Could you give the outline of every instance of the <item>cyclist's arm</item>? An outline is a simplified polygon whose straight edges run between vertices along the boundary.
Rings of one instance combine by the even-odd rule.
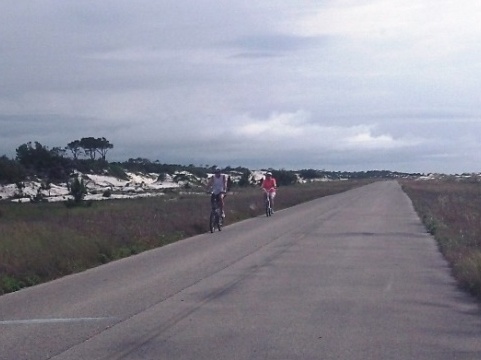
[[[272,187],[267,189],[267,188],[262,187],[261,190],[262,190],[264,194],[268,194],[272,191],[276,189],[277,188]]]

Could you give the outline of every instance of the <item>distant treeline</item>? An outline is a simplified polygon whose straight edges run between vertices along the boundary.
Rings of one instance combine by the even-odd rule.
[[[74,171],[89,173],[109,175],[122,179],[127,179],[125,172],[156,173],[161,175],[174,174],[182,171],[186,171],[200,178],[206,178],[215,166],[206,165],[204,166],[172,164],[167,164],[143,158],[131,158],[123,162],[108,162],[106,158],[107,152],[114,147],[106,138],[87,137],[70,142],[64,147],[49,148],[37,142],[30,142],[20,145],[16,150],[16,159],[11,159],[4,155],[0,157],[0,184],[20,183],[32,178],[40,179],[47,183],[56,183],[67,182]],[[271,171],[281,186],[295,184],[301,179],[308,181],[325,178],[331,179],[395,178],[422,175],[420,174],[410,174],[381,170],[357,172],[340,172],[310,169],[296,170],[287,170],[263,169]],[[240,180],[236,183],[240,186],[248,186],[254,183],[249,169],[244,167],[232,167],[228,166],[222,170],[230,175],[235,174]]]

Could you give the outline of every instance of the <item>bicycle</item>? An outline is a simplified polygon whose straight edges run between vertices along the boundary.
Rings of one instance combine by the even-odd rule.
[[[216,200],[211,201],[211,210],[209,222],[209,226],[211,233],[214,233],[216,229],[221,232],[223,225],[223,220],[222,213],[219,202],[220,202],[220,198],[216,196]]]
[[[265,212],[267,217],[270,217],[273,213],[274,212],[271,205],[271,200],[270,191],[274,189],[272,188],[268,190],[267,190],[263,188],[265,199]]]

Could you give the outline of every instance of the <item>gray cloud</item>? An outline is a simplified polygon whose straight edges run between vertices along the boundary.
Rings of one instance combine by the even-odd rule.
[[[422,172],[466,172],[479,170],[477,155],[481,150],[479,101],[481,64],[478,21],[481,5],[472,0],[458,4],[445,0],[394,0],[388,4],[377,0],[337,3],[302,0],[291,3],[271,0],[238,2],[224,0],[166,1],[140,0],[71,1],[51,0],[28,3],[6,0],[0,4],[0,80],[0,154],[14,156],[15,148],[28,141],[38,141],[47,146],[64,146],[70,141],[86,136],[104,136],[115,145],[109,156],[115,161],[139,156],[166,162],[294,168],[312,167],[341,170],[385,169]],[[438,9],[436,17],[430,10]]]
[[[322,46],[325,45],[327,39],[323,37],[312,37],[297,36],[286,34],[258,34],[235,39],[231,42],[224,45],[241,51],[232,57],[245,58],[251,58],[274,57],[283,56],[289,53]]]

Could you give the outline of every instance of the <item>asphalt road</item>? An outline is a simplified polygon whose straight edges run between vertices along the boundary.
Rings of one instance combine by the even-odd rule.
[[[226,227],[221,233],[208,233],[56,281],[0,297],[0,359],[16,360],[25,359],[83,360],[106,359],[191,359],[202,360],[225,359],[356,359],[360,360],[373,359],[481,359],[481,310],[472,299],[457,289],[448,267],[438,251],[435,242],[425,231],[406,196],[396,182],[379,182],[374,184],[277,212],[270,218],[260,217]]]

